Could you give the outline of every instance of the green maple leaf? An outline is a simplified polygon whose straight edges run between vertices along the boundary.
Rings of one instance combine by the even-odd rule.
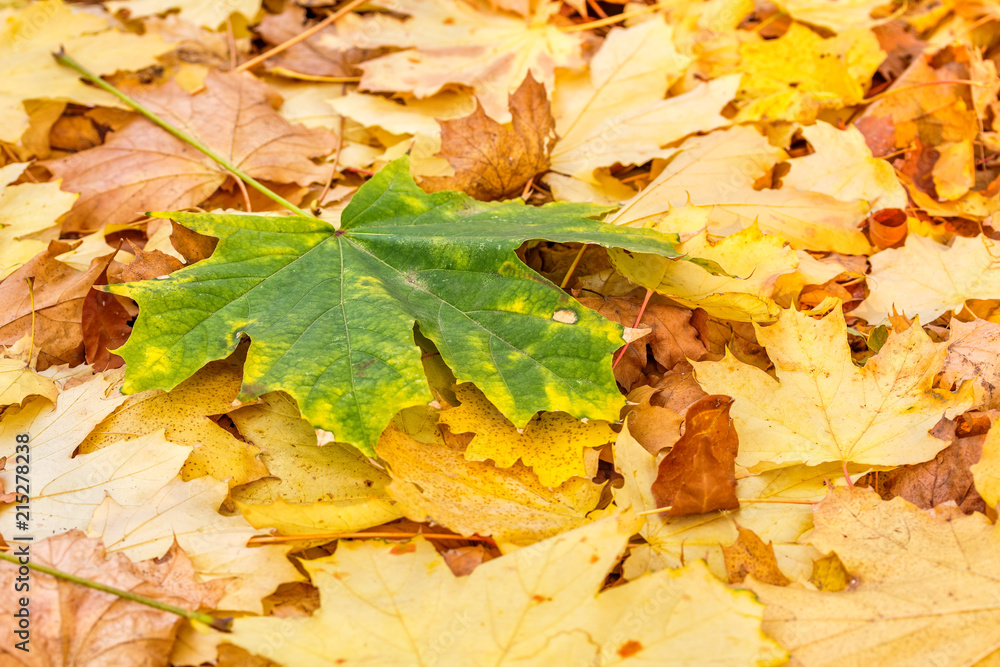
[[[270,390],[283,390],[295,398],[308,421],[371,454],[380,433],[398,409],[430,400],[413,331],[415,321],[461,380],[474,382],[514,423],[523,424],[538,410],[563,410],[578,416],[615,420],[622,402],[611,369],[611,353],[622,345],[621,328],[587,309],[519,261],[514,250],[526,240],[575,241],[677,258],[671,237],[653,231],[622,228],[588,219],[607,210],[587,204],[558,203],[536,208],[517,202],[480,202],[458,192],[424,193],[411,179],[406,158],[392,162],[360,189],[343,213],[339,230],[320,219],[229,214],[157,213],[220,241],[212,257],[162,279],[110,286],[109,291],[136,299],[141,311],[129,341],[117,351],[127,362],[126,394],[152,388],[171,389],[208,362],[228,355],[245,335],[252,340],[246,359],[241,399],[248,400]]]

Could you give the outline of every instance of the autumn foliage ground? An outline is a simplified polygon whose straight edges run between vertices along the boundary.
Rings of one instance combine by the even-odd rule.
[[[0,560],[0,666],[613,665],[976,665],[1000,661],[1000,533],[995,525],[1000,492],[1000,92],[1000,8],[980,0],[686,0],[622,3],[617,0],[283,0],[0,0],[0,458],[0,535],[6,550],[63,573],[56,577]],[[213,159],[52,57],[59,49],[222,159]],[[67,580],[67,574],[216,618],[216,628]]]

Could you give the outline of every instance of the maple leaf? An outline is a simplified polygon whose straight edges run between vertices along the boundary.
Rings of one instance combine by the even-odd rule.
[[[16,647],[16,639],[0,646],[2,661],[10,665],[45,665],[54,667],[76,665],[164,665],[164,649],[174,641],[182,622],[177,615],[34,571],[31,575],[30,605],[31,639],[25,642],[32,652],[26,653]],[[219,584],[199,582],[185,553],[175,546],[159,560],[132,563],[122,556],[107,555],[99,540],[86,538],[81,531],[73,531],[31,544],[31,562],[49,566],[78,577],[192,611],[216,605],[221,594]],[[15,638],[18,627],[18,595],[0,595],[1,627],[5,634]],[[13,592],[18,579],[18,565],[3,561],[0,565],[0,582]],[[46,656],[35,661],[33,655]]]
[[[123,506],[109,495],[95,508],[87,527],[87,535],[100,537],[110,553],[120,553],[135,561],[161,557],[176,542],[190,558],[195,570],[203,581],[226,579],[225,593],[217,608],[258,613],[262,610],[261,600],[282,583],[301,580],[301,576],[287,558],[291,545],[267,545],[247,549],[247,540],[261,533],[240,516],[223,516],[217,511],[227,495],[228,485],[208,477],[202,477],[189,482],[176,479],[159,488],[143,504]]]
[[[850,664],[862,659],[877,664],[926,665],[928,657],[944,651],[950,664],[972,664],[995,652],[999,639],[990,622],[1000,614],[1000,589],[996,581],[998,533],[982,514],[966,516],[952,508],[934,516],[900,499],[884,501],[871,491],[839,489],[815,508],[815,529],[807,540],[823,552],[835,551],[844,565],[860,582],[853,590],[837,593],[771,586],[755,582],[748,585],[765,604],[765,631],[789,650],[800,665]]]
[[[100,422],[80,444],[79,453],[86,454],[123,440],[130,440],[162,430],[167,441],[189,446],[193,449],[180,471],[182,478],[188,480],[207,474],[221,480],[229,480],[232,486],[244,484],[268,475],[268,471],[257,457],[260,451],[257,447],[240,441],[208,417],[231,410],[240,388],[241,372],[239,366],[227,360],[211,363],[168,393],[157,390],[131,396],[110,415]]]
[[[618,228],[585,218],[601,210],[585,204],[556,204],[536,209],[515,203],[481,203],[458,193],[425,194],[413,182],[404,159],[387,166],[359,190],[343,213],[340,230],[314,218],[179,214],[168,216],[199,232],[221,238],[211,258],[157,281],[109,286],[109,291],[138,300],[141,312],[129,341],[117,351],[127,362],[126,392],[172,387],[211,360],[227,356],[243,335],[253,339],[246,362],[242,398],[281,389],[297,400],[304,416],[316,427],[337,432],[337,438],[369,452],[389,417],[402,407],[428,401],[418,351],[412,342],[414,320],[463,381],[474,381],[511,420],[522,424],[539,410],[565,410],[595,418],[615,418],[619,398],[610,369],[610,353],[620,345],[619,330],[523,266],[513,252],[524,240],[538,237],[624,247],[648,253],[675,254],[671,242],[653,231]]]
[[[671,266],[658,256],[635,254],[617,249],[608,251],[613,267],[636,284],[651,289],[692,308],[701,308],[710,315],[736,321],[773,321],[781,310],[772,298],[779,275],[793,273],[798,265],[797,255],[781,237],[761,234],[755,222],[749,227],[722,239],[712,240],[705,231],[678,245],[678,251],[714,261],[722,267],[728,275],[713,275],[696,267],[697,273],[682,265]]]
[[[384,0],[372,4],[411,15],[405,21],[381,13],[362,18],[350,14],[341,20],[339,37],[345,45],[367,48],[384,46],[404,49],[361,64],[364,73],[359,87],[363,90],[382,92],[409,92],[421,99],[433,95],[449,84],[463,85],[473,89],[487,115],[501,123],[510,122],[507,96],[516,90],[529,73],[548,90],[553,90],[555,67],[574,68],[582,66],[581,35],[563,32],[549,21],[559,8],[559,3],[544,0],[535,3],[532,15],[526,18],[489,10],[482,1],[454,2],[447,0],[408,0],[404,5]]]
[[[533,417],[523,429],[516,428],[487,398],[474,384],[464,383],[453,388],[461,404],[441,412],[440,423],[448,426],[451,432],[456,434],[467,433],[475,435],[465,452],[465,457],[471,461],[492,460],[498,468],[509,468],[519,460],[534,471],[544,486],[555,487],[575,476],[590,477],[594,472],[586,462],[595,463],[593,458],[587,456],[588,449],[602,446],[612,441],[615,435],[606,421],[598,420],[583,422],[564,412],[540,412]]]
[[[685,414],[685,431],[658,465],[658,473],[651,490],[658,507],[667,510],[662,515],[671,517],[705,513],[723,509],[735,509],[740,506],[736,496],[735,460],[739,446],[739,440],[729,415],[733,400],[724,396],[706,396],[690,406]]]
[[[431,520],[465,535],[492,535],[498,543],[525,546],[586,523],[587,514],[596,508],[601,495],[601,485],[576,476],[556,485],[543,483],[527,466],[515,462],[503,467],[469,459],[459,438],[444,436],[429,408],[418,407],[402,412],[383,433],[376,448],[377,454],[388,463],[393,479],[388,492],[400,505],[408,518],[417,521]]]
[[[509,105],[513,122],[502,124],[490,118],[480,106],[469,116],[453,120],[440,121],[442,149],[437,156],[446,158],[455,171],[455,176],[429,177],[420,180],[424,189],[433,192],[444,190],[461,190],[480,200],[486,201],[510,198],[521,194],[526,184],[537,174],[548,170],[549,164],[548,154],[554,141],[553,122],[544,86],[534,80],[530,73],[517,90],[510,95]]]
[[[575,72],[559,70],[553,95],[553,113],[559,138],[552,152],[552,170],[591,181],[594,169],[615,164],[641,164],[664,153],[661,147],[692,133],[728,125],[730,121],[718,113],[734,97],[739,84],[739,76],[727,77],[701,85],[681,95],[665,100],[668,89],[683,73],[693,58],[678,53],[673,42],[674,29],[658,17],[629,28],[612,30],[589,65],[589,71]]]
[[[43,370],[49,366],[62,363],[81,363],[84,359],[84,347],[82,325],[83,304],[94,283],[104,270],[112,255],[94,260],[88,270],[82,272],[54,258],[71,249],[70,245],[61,241],[51,241],[46,249],[0,282],[0,345],[11,346],[28,335],[38,349],[39,370]]]
[[[852,314],[876,324],[885,321],[893,309],[910,317],[918,317],[923,322],[930,322],[948,310],[959,311],[967,299],[993,299],[1000,290],[1000,268],[993,253],[993,241],[984,237],[955,237],[950,247],[941,245],[933,240],[917,234],[909,234],[902,248],[884,250],[870,257],[872,268],[868,279],[872,289],[871,293]],[[920,271],[914,271],[912,267],[920,267]]]
[[[58,388],[52,380],[40,375],[29,367],[25,360],[15,357],[11,357],[4,353],[0,357],[0,407],[4,407],[14,404],[20,404],[28,397],[38,395],[44,397],[52,402],[56,401],[58,393]]]
[[[242,407],[228,414],[244,438],[261,449],[260,459],[270,476],[233,489],[231,495],[241,513],[255,528],[274,527],[284,534],[328,532],[354,532],[400,518],[402,513],[389,497],[386,488],[391,480],[387,474],[373,465],[354,448],[331,442],[318,448],[316,432],[300,415],[294,401],[284,393],[270,393],[261,397],[256,404]]]
[[[800,190],[823,193],[845,202],[865,201],[871,204],[871,213],[884,209],[905,209],[908,202],[906,192],[897,178],[891,165],[885,160],[874,158],[861,133],[853,125],[841,131],[827,123],[819,122],[813,125],[801,128],[801,132],[816,152],[790,161],[790,172],[781,178],[783,184]]]
[[[736,121],[776,120],[781,119],[809,123],[824,109],[837,109],[859,103],[863,100],[868,83],[885,57],[875,36],[869,30],[854,28],[841,31],[836,36],[826,39],[801,24],[793,23],[786,33],[776,39],[740,45],[740,70],[744,72],[739,100],[740,109]]]
[[[632,520],[610,517],[480,565],[469,576],[456,579],[429,543],[420,537],[406,545],[389,546],[363,540],[341,544],[335,556],[303,563],[321,594],[321,607],[310,619],[238,618],[228,641],[281,664],[298,667],[324,667],[337,664],[396,663],[485,664],[597,664],[653,662],[667,666],[699,661],[703,645],[693,634],[713,642],[715,659],[731,664],[777,665],[785,661],[784,651],[759,633],[760,607],[750,597],[727,589],[696,561],[682,570],[661,572],[596,595],[636,525]],[[407,637],[407,641],[385,641],[385,637]]]
[[[204,201],[230,177],[228,172],[205,155],[145,119],[137,119],[108,137],[103,145],[44,164],[63,181],[62,189],[82,194],[64,222],[64,231],[93,230],[102,225],[129,222],[149,210],[191,207]],[[328,154],[335,149],[334,136],[322,130],[309,130],[286,122],[273,108],[279,104],[274,92],[248,74],[221,73],[212,70],[205,79],[207,91],[192,97],[173,81],[153,89],[132,91],[133,97],[162,118],[193,135],[250,176],[279,183],[307,184],[327,181],[330,168],[312,163],[311,158]]]
[[[955,383],[972,379],[975,399],[974,408],[983,410],[1000,408],[1000,360],[995,352],[1000,343],[1000,325],[985,320],[977,319],[970,322],[962,322],[953,318],[950,323],[950,335],[948,341],[948,353],[942,371],[947,381]]]
[[[725,236],[756,223],[765,234],[776,234],[786,239],[795,247],[855,254],[865,253],[871,248],[857,226],[866,218],[869,205],[861,202],[847,203],[826,195],[787,188],[779,190],[756,190],[753,183],[788,155],[781,149],[773,146],[752,127],[739,126],[686,140],[665,158],[670,160],[665,169],[648,185],[609,217],[609,222],[619,225],[638,225],[661,217],[673,208],[688,205],[707,208],[708,233]],[[676,231],[660,225],[660,231]]]
[[[17,185],[9,185],[21,176],[28,163],[12,163],[0,168],[0,241],[0,280],[28,261],[47,246],[47,242],[33,237],[37,233],[55,226],[58,218],[69,210],[77,195],[60,191],[58,183],[28,183]]]
[[[41,0],[18,10],[9,5],[0,10],[3,26],[0,30],[0,59],[4,64],[4,75],[0,87],[0,140],[15,144],[28,127],[28,117],[23,106],[24,100],[51,99],[109,106],[125,106],[97,88],[85,85],[74,72],[57,64],[50,54],[63,48],[91,71],[100,75],[113,74],[125,65],[130,68],[138,70],[156,63],[155,57],[174,48],[156,36],[139,36],[110,28],[111,22],[107,16],[73,9],[59,0]]]
[[[968,468],[973,476],[975,488],[988,507],[995,509],[1000,501],[1000,428],[995,429],[991,427],[982,444],[982,452],[979,460]]]
[[[776,379],[757,368],[741,363],[729,354],[720,362],[693,362],[698,382],[709,392],[729,395],[735,399],[732,413],[741,440],[737,463],[754,471],[800,463],[812,465],[836,461],[892,466],[925,461],[934,457],[947,443],[927,433],[939,420],[965,411],[972,402],[972,390],[967,384],[954,394],[934,387],[934,378],[945,359],[946,345],[933,343],[919,325],[890,336],[888,342],[861,369],[854,365],[848,345],[844,318],[839,304],[819,321],[797,310],[784,310],[776,323],[769,327],[754,326],[758,340],[764,345],[775,366]]]

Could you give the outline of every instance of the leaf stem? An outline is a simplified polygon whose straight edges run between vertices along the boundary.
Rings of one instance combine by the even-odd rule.
[[[197,621],[222,632],[230,632],[232,618],[215,618],[208,614],[189,610],[87,579],[44,565],[33,562],[23,562],[15,555],[0,552],[0,559],[18,566],[22,566],[64,580],[141,604],[166,612],[175,614],[191,621]]]
[[[169,133],[201,152],[263,195],[297,215],[305,217],[315,217],[286,200],[244,172],[213,150],[196,139],[170,124],[142,105],[110,84],[92,73],[61,50],[52,55],[62,65],[75,70],[93,84],[114,95],[126,104]]]

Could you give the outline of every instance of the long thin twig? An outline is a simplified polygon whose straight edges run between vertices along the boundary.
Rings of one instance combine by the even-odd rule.
[[[215,618],[208,614],[189,610],[84,578],[41,564],[29,561],[24,562],[14,555],[0,552],[0,559],[21,566],[67,581],[157,609],[165,612],[172,613],[192,621],[197,621],[215,629],[226,632],[230,631],[232,618]]]
[[[368,0],[350,0],[345,6],[305,31],[267,51],[241,64],[232,71],[240,72],[247,70],[305,40],[341,18]]]
[[[92,83],[117,97],[129,106],[166,131],[201,152],[238,178],[268,198],[298,215],[306,217],[315,217],[288,201],[245,173],[226,159],[198,140],[170,124],[142,105],[110,84],[92,73],[60,49],[54,56],[60,64],[74,69]]]

